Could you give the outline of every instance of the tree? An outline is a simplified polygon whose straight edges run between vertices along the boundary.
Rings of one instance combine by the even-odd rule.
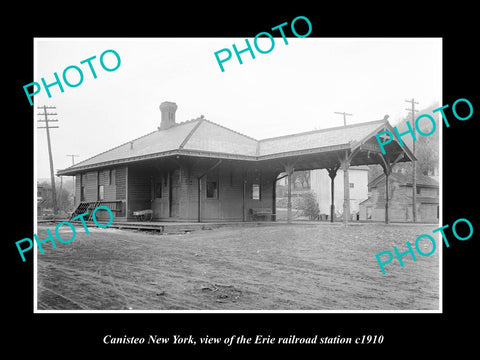
[[[42,201],[37,204],[40,209],[49,209],[53,208],[53,203],[51,195],[51,184],[48,182],[37,183],[38,188],[42,189],[38,192],[38,196],[42,197]],[[73,207],[73,203],[71,195],[69,191],[63,187],[61,193],[59,188],[56,192],[57,198],[57,202],[60,211],[68,211]]]
[[[368,180],[369,183],[374,180],[383,173],[383,168],[379,165],[369,165]]]
[[[422,114],[427,114],[433,117],[435,124],[435,130],[430,136],[423,136],[416,131],[415,156],[417,159],[417,174],[429,175],[438,170],[439,164],[439,127],[443,125],[440,121],[438,112],[434,113],[432,111],[440,106],[437,104],[433,104],[428,107],[421,110],[416,115],[415,119]],[[406,122],[408,121],[413,128],[415,125],[412,121],[411,114],[408,114],[396,125],[399,133],[402,133],[408,130]],[[397,163],[394,168],[395,170],[402,169],[405,174],[412,175],[413,171],[413,167],[410,161],[405,163]],[[432,129],[432,123],[426,118],[420,120],[418,123],[420,130],[424,133],[430,133]],[[383,171],[379,165],[371,165],[369,173],[369,181],[371,181],[380,175]],[[402,137],[402,141],[412,150],[413,140],[412,136],[408,134]]]
[[[310,191],[309,191],[307,192],[306,192],[301,195],[301,199],[298,205],[298,209],[302,210],[302,215],[307,217],[311,220],[315,220],[318,219],[320,211],[319,206],[316,200],[314,193]]]
[[[308,170],[304,171],[295,171],[292,175],[292,183],[295,184],[300,184],[303,190],[304,189],[310,189],[310,172],[311,171]]]
[[[428,175],[434,172],[439,166],[439,140],[438,133],[436,133],[418,140],[418,146],[416,146],[416,152],[415,154],[418,160],[417,162],[418,170],[422,175]]]

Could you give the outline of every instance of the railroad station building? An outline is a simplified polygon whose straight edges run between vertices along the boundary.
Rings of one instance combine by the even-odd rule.
[[[408,147],[400,145],[395,138],[385,147],[386,155],[382,154],[375,135],[387,129],[393,133],[393,129],[386,118],[379,120],[259,140],[254,139],[201,117],[189,121],[177,122],[175,116],[177,105],[172,102],[163,102],[160,106],[159,121],[152,121],[155,131],[106,151],[58,172],[60,176],[75,176],[75,206],[79,213],[103,204],[111,209],[116,221],[128,221],[135,220],[134,212],[151,209],[152,221],[174,221],[197,222],[222,221],[251,221],[262,217],[266,220],[275,220],[276,184],[281,173],[287,174],[289,194],[291,190],[291,173],[298,170],[327,169],[331,182],[332,190],[338,168],[343,170],[344,196],[343,213],[350,213],[349,188],[349,166],[379,164],[383,167],[387,180],[395,163],[415,160]],[[388,196],[385,206],[386,219],[388,223]],[[332,195],[331,212],[335,211],[335,203]],[[291,200],[288,208],[291,215]]]

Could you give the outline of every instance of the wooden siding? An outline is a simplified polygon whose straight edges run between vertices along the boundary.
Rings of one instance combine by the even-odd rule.
[[[429,204],[421,203],[419,208],[419,212],[421,221],[438,221],[438,216],[437,218],[438,213],[438,209],[439,205],[437,204]]]
[[[151,207],[153,211],[153,218],[156,220],[166,220],[170,219],[175,220],[180,219],[180,215],[181,211],[179,198],[181,193],[185,190],[182,185],[182,178],[180,169],[173,169],[165,167],[158,167],[149,173],[150,189]],[[161,186],[161,197],[155,197],[155,184]],[[170,185],[173,188],[170,190]]]
[[[273,183],[274,174],[264,174],[261,176],[246,172],[231,165],[221,165],[209,174],[208,179],[214,178],[218,180],[218,197],[215,199],[207,198],[206,191],[207,175],[200,180],[201,204],[200,208],[202,221],[214,221],[218,220],[229,221],[242,221],[244,217],[244,210],[246,220],[251,220],[249,217],[249,209],[262,207],[272,209]],[[186,167],[182,167],[179,173],[181,175],[180,184],[180,195],[179,200],[181,209],[179,218],[183,220],[198,221],[198,186],[197,181],[198,177],[204,174],[208,167],[198,165],[190,169]],[[256,200],[251,199],[251,185],[255,183],[261,184],[261,200]],[[243,203],[243,184],[246,180],[245,193],[245,203]]]
[[[198,177],[202,175],[206,169],[204,167],[196,166],[190,167],[182,166],[182,172],[184,176],[182,178],[182,191],[180,195],[180,199],[181,217],[183,220],[196,221],[198,220]],[[200,182],[201,186],[201,193],[205,192],[205,180]],[[205,203],[202,201],[201,208],[201,213],[205,213]]]
[[[119,218],[123,218],[125,213],[125,203],[122,201],[118,201],[114,200],[116,201],[101,201],[101,206],[104,206],[110,209],[115,220]],[[102,209],[101,209],[97,211],[95,216],[99,220],[103,220],[99,222],[103,223],[107,223],[110,218],[110,216],[108,212]]]
[[[85,201],[92,202],[99,201],[98,196],[98,185],[104,185],[104,199],[102,201],[110,208],[117,211],[113,211],[114,217],[125,217],[125,210],[126,182],[125,174],[126,174],[125,167],[120,168],[112,168],[75,175],[75,208],[79,205],[81,201]],[[81,200],[81,188],[82,185],[86,188],[85,199]],[[108,218],[108,213],[104,212],[98,215],[103,218]],[[110,179],[111,169],[115,175],[110,183]],[[116,200],[122,200],[122,203],[117,203]]]
[[[424,196],[430,196],[434,197],[439,195],[439,189],[437,188],[419,187],[416,188],[421,190],[419,195]],[[413,188],[409,187],[410,191]]]
[[[96,171],[92,171],[94,172],[90,172],[86,173],[85,193],[85,201],[97,201],[98,199],[98,182],[97,176],[98,178],[98,172]]]
[[[112,201],[116,200],[116,186],[114,182],[111,183],[110,180],[111,169],[108,169],[104,170],[98,171],[98,186],[103,185],[104,187],[104,196],[103,200],[108,201]]]
[[[201,221],[233,221],[252,220],[249,210],[255,208],[268,208],[273,210],[273,173],[263,173],[259,170],[254,171],[232,164],[222,164],[205,175],[214,163],[210,162],[186,162],[178,161],[174,163],[160,163],[147,166],[136,165],[127,167],[115,167],[115,178],[111,186],[109,179],[109,169],[85,173],[86,201],[97,201],[98,195],[98,185],[104,185],[104,201],[122,201],[120,207],[123,211],[114,213],[115,217],[122,217],[127,220],[134,220],[133,212],[141,210],[150,209],[154,211],[153,220],[198,221],[198,178],[203,175],[200,182],[201,188]],[[207,178],[217,180],[217,198],[207,198],[206,191]],[[257,200],[252,199],[252,184],[261,184],[261,198]],[[155,198],[155,184],[162,184],[162,194],[161,198]],[[80,176],[77,176],[76,193],[80,200]]]
[[[74,206],[77,207],[80,203],[80,196],[81,178],[81,174],[77,174],[75,177],[75,183]]]
[[[193,220],[197,214],[197,208],[192,208],[192,205],[190,203],[190,199],[194,196],[192,193],[192,188],[197,188],[197,183],[195,179],[191,175],[191,170],[188,166],[184,165],[179,168],[178,192],[179,219],[188,220]]]
[[[133,212],[147,209],[151,209],[151,186],[150,173],[147,171],[139,167],[129,167],[128,172],[128,180],[127,182],[128,186],[127,219],[134,219]]]
[[[117,167],[115,173],[115,178],[116,196],[116,200],[126,200],[126,167]]]
[[[252,220],[250,209],[261,208],[267,208],[272,209],[273,200],[273,176],[266,178],[264,175],[261,179],[257,178],[252,178],[248,179],[246,185],[245,204],[247,220],[250,221]],[[260,184],[260,199],[256,200],[252,199],[252,184]]]
[[[241,172],[235,171],[235,168],[229,167],[221,170],[219,178],[219,209],[218,207],[219,214],[223,220],[243,220],[243,206],[242,202],[243,196],[243,180]]]
[[[389,219],[392,221],[404,221],[408,222],[413,221],[412,198],[412,187],[403,185],[391,178],[389,184]],[[361,204],[360,209],[360,220],[364,220],[385,221],[385,182],[383,181],[373,188],[369,195],[369,199]],[[438,189],[426,187],[419,187],[421,195],[417,195],[417,202],[416,206],[417,212],[417,221],[424,222],[431,222],[438,221],[437,214],[437,207],[439,206],[438,197]],[[422,203],[422,198],[429,199],[428,203]],[[367,219],[369,214],[371,214],[371,219]]]
[[[181,192],[181,188],[182,174],[180,169],[176,169],[176,170],[169,172],[169,186],[172,188],[169,188],[169,192],[168,196],[171,197],[171,206],[169,203],[170,211],[170,218],[179,218],[180,216],[179,200]]]

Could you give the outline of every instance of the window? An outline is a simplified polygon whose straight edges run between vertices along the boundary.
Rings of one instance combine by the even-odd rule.
[[[351,188],[354,188],[354,183],[349,183],[349,187]]]
[[[218,183],[217,181],[213,181],[209,179],[207,179],[206,186],[206,196],[207,198],[216,199],[218,198]]]
[[[154,194],[155,198],[162,198],[162,183],[160,182],[154,184]]]
[[[81,188],[80,201],[85,201],[85,186],[82,185]]]
[[[115,169],[110,169],[108,172],[108,184],[110,185],[114,185],[115,183]]]
[[[252,193],[252,199],[255,200],[260,200],[261,198],[261,193],[260,184],[252,184],[252,190],[251,195]]]
[[[421,194],[421,188],[420,187],[416,187],[416,194]]]
[[[104,200],[104,185],[99,185],[98,188],[98,200]]]

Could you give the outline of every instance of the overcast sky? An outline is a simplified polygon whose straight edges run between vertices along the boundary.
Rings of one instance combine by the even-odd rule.
[[[407,114],[405,99],[416,98],[420,109],[435,103],[442,105],[442,43],[440,38],[386,38],[372,39],[308,38],[288,38],[288,45],[280,38],[275,38],[275,47],[269,54],[260,54],[254,49],[256,58],[252,59],[248,52],[242,54],[243,65],[239,64],[235,56],[223,64],[226,72],[221,72],[214,55],[215,51],[236,45],[239,50],[245,47],[245,38],[168,38],[146,39],[137,38],[79,39],[64,38],[56,39],[36,38],[34,80],[40,83],[42,76],[48,84],[54,81],[53,73],[57,72],[60,78],[66,66],[75,65],[83,69],[84,79],[80,87],[70,88],[64,84],[64,94],[55,86],[50,89],[53,97],[49,98],[44,90],[34,97],[34,106],[57,106],[59,129],[51,129],[52,150],[55,170],[71,166],[71,158],[66,154],[77,154],[76,163],[155,130],[160,123],[159,104],[164,101],[177,102],[176,121],[181,122],[203,115],[209,120],[254,138],[259,139],[343,125],[343,117],[333,112],[346,112],[354,115],[346,118],[349,124],[382,119],[386,113],[392,126]],[[49,178],[49,164],[45,129],[35,130],[37,146],[37,177]],[[121,65],[116,71],[106,72],[99,64],[99,56],[107,49],[114,49],[121,56]],[[96,55],[92,62],[98,76],[94,80],[87,64],[79,62]],[[105,58],[108,67],[115,66],[115,57],[108,53]],[[269,49],[269,39],[262,39],[258,46],[263,49]],[[76,82],[75,70],[68,72],[70,82]],[[35,116],[34,128],[39,117]]]

